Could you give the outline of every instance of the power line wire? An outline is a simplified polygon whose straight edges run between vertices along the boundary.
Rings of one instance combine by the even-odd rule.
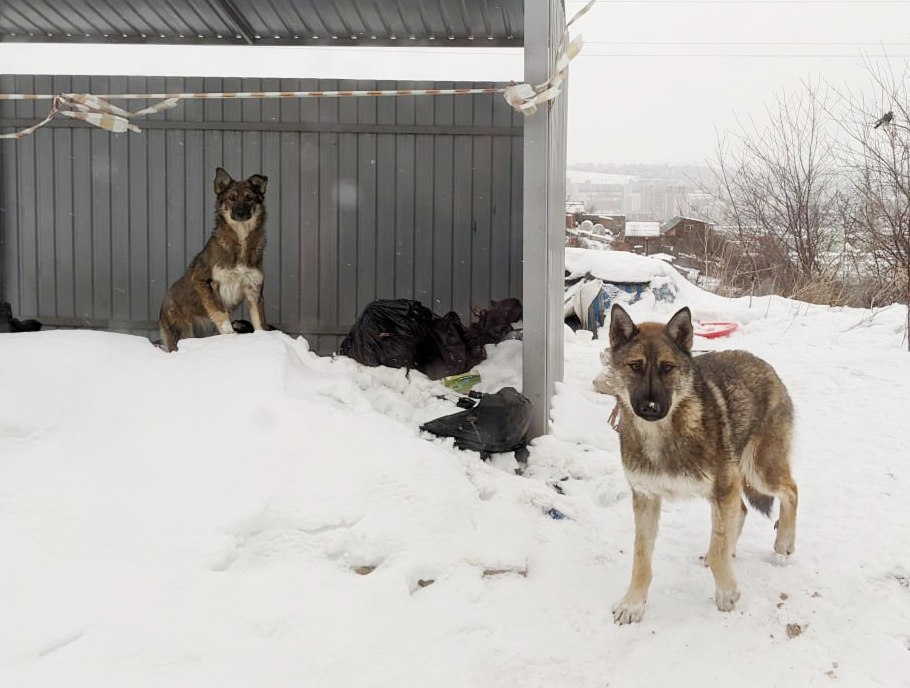
[[[745,53],[723,52],[701,53],[649,53],[621,52],[611,53],[591,52],[582,50],[575,59],[592,58],[627,57],[666,57],[670,58],[681,57],[718,58],[736,57],[759,58],[858,58],[881,59],[910,59],[910,54],[873,55],[858,53],[846,53],[842,54],[826,53]],[[455,55],[450,49],[437,50],[416,48],[400,49],[390,48],[388,49],[373,49],[381,54],[390,53],[422,54]],[[480,55],[489,56],[510,57],[514,58],[520,56],[518,53],[509,53],[492,50],[472,50],[469,54],[463,53],[458,54],[458,58],[471,57]],[[362,49],[364,53],[371,49]]]
[[[859,5],[882,4],[906,4],[907,0],[598,0],[598,4],[753,4],[760,5],[783,4],[848,4]],[[567,0],[566,4],[586,4],[586,0]]]
[[[910,42],[875,43],[867,42],[820,42],[798,41],[789,42],[785,41],[777,42],[722,41],[599,41],[595,40],[591,41],[586,40],[584,45],[646,45],[650,46],[661,45],[684,46],[692,45],[705,46],[732,46],[736,45],[751,46],[858,46],[872,47],[909,46]]]
[[[589,58],[620,57],[665,57],[669,58],[686,57],[712,58],[830,58],[899,59],[905,59],[910,58],[910,54],[902,55],[881,55],[847,54],[803,53],[724,53],[720,52],[712,53],[589,53],[581,52],[576,59]]]

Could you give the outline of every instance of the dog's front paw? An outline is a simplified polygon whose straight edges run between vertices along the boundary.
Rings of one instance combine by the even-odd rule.
[[[225,335],[235,335],[236,333],[230,321],[222,324],[218,327],[220,334]]]
[[[612,610],[615,623],[622,625],[640,621],[645,610],[646,600],[638,596],[628,594],[614,605]]]
[[[732,611],[734,608],[736,603],[740,597],[739,589],[735,587],[729,590],[716,589],[716,603],[719,610],[725,612]]]

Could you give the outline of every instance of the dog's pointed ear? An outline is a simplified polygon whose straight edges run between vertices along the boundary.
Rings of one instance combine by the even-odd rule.
[[[247,181],[261,196],[265,195],[266,188],[268,180],[266,176],[256,174],[251,176]]]
[[[219,167],[216,170],[216,174],[214,182],[214,190],[216,195],[218,195],[234,181],[229,174],[223,168]]]
[[[624,309],[617,304],[614,304],[611,310],[611,317],[609,333],[610,344],[612,349],[616,349],[631,340],[639,330]]]
[[[688,307],[684,307],[675,314],[670,320],[665,327],[666,333],[686,351],[691,351],[693,343],[693,328],[690,311]]]

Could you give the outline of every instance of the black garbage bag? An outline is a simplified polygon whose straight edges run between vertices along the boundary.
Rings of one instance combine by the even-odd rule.
[[[531,402],[513,387],[506,387],[493,394],[481,395],[479,402],[474,408],[435,419],[422,425],[420,429],[442,437],[454,437],[457,448],[478,451],[484,459],[493,453],[515,451],[519,460],[526,457],[527,437],[532,415]]]
[[[432,339],[420,350],[424,355],[415,367],[433,380],[467,372],[487,357],[482,344],[471,342],[465,329],[457,313],[451,311],[442,317],[433,315],[431,323]]]
[[[415,368],[418,362],[426,357],[427,340],[432,337],[431,325],[433,313],[417,301],[402,299],[373,301],[366,307],[340,346],[340,353],[368,366],[379,366]]]
[[[11,333],[40,331],[42,327],[42,323],[32,319],[20,320],[12,316],[12,312],[11,305],[5,301],[0,304],[0,333]]]
[[[495,302],[491,302],[491,308],[477,311],[474,315],[477,319],[468,329],[467,335],[469,340],[476,345],[495,344],[504,340],[514,331],[512,325],[523,318],[523,308],[520,300],[516,298],[508,298]]]
[[[457,313],[451,312],[441,318],[417,301],[402,299],[374,301],[368,305],[341,344],[340,353],[368,366],[385,366],[399,368],[414,368],[434,379],[466,372],[486,357],[482,345],[471,345]]]

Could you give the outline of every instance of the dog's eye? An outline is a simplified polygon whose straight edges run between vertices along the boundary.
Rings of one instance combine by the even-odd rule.
[[[660,369],[662,373],[668,373],[673,370],[675,366],[673,364],[666,362],[660,364]]]
[[[628,364],[631,370],[636,371],[636,372],[641,371],[642,367],[642,362],[640,361],[634,361]]]

